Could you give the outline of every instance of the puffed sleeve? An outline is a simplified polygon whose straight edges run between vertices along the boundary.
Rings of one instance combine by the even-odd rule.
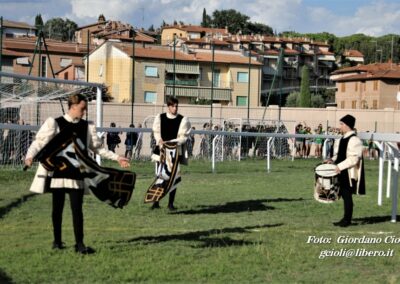
[[[346,159],[337,165],[340,170],[342,171],[342,170],[350,168],[356,166],[362,156],[362,143],[360,139],[358,137],[354,136],[355,137],[350,138],[349,142],[348,142],[346,154]]]
[[[59,132],[58,124],[56,122],[54,118],[50,117],[49,117],[40,128],[36,134],[35,139],[30,146],[27,151],[26,158],[34,158],[39,151]]]
[[[103,145],[102,141],[97,134],[95,125],[93,123],[89,123],[88,128],[88,148],[94,152],[104,158],[106,158],[112,160],[118,160],[119,155],[113,152],[106,149]]]
[[[189,120],[187,117],[183,117],[178,131],[177,138],[170,141],[177,142],[179,146],[180,145],[185,144],[189,136],[191,129],[191,125]]]
[[[158,144],[161,139],[161,121],[160,114],[158,114],[155,118],[153,123],[153,127],[152,127],[154,138],[157,144],[158,146]]]

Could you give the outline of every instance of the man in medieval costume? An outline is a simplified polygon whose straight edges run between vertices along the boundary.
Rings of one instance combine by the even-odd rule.
[[[343,198],[344,204],[344,217],[339,221],[334,223],[335,226],[346,227],[352,224],[351,223],[353,212],[353,202],[352,195],[355,194],[365,195],[365,183],[363,157],[362,158],[363,145],[362,141],[357,137],[354,128],[356,119],[351,115],[346,115],[340,119],[340,131],[343,136],[334,142],[334,154],[332,158],[326,162],[337,164],[336,171],[338,175],[340,186],[339,195]]]

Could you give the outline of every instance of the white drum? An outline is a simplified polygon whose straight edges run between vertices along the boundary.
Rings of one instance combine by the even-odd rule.
[[[340,186],[339,185],[338,175],[336,172],[336,164],[319,164],[315,169],[315,180],[314,197],[318,202],[325,203],[331,203],[336,201],[340,198],[339,193]]]

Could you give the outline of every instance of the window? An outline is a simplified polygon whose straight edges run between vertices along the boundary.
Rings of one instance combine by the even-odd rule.
[[[158,68],[153,66],[145,66],[145,76],[148,77],[158,77]]]
[[[346,88],[345,83],[341,83],[341,92],[345,92],[346,90]]]
[[[48,57],[45,56],[41,57],[41,72],[40,76],[43,77],[47,77],[47,58]]]
[[[378,104],[377,100],[373,100],[373,109],[377,109],[378,108]]]
[[[63,78],[64,76],[64,80],[68,80],[69,79],[68,72],[65,72]]]
[[[341,101],[341,108],[344,109],[345,107],[345,101]]]
[[[61,58],[60,61],[60,66],[63,68],[69,66],[71,63],[72,65],[72,59],[68,58]]]
[[[355,82],[355,91],[358,91],[358,82]]]
[[[240,83],[248,83],[248,72],[238,72],[237,75],[237,82]]]
[[[220,70],[214,70],[213,86],[214,87],[220,87]]]
[[[157,94],[156,92],[146,91],[144,93],[144,102],[147,103],[155,103],[157,98]]]
[[[247,106],[247,97],[243,96],[237,96],[236,99],[236,105],[239,106]]]
[[[373,90],[376,91],[378,90],[378,86],[379,82],[376,80],[377,81],[373,81]]]
[[[23,65],[30,65],[29,58],[30,57],[20,57],[16,59],[16,64]]]
[[[356,99],[355,101],[354,99],[352,102],[352,109],[356,109],[357,103]]]

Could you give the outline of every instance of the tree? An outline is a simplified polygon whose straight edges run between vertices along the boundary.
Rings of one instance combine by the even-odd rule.
[[[233,9],[229,9],[231,10],[215,10],[213,13],[212,23],[215,29],[216,28],[223,28],[228,27],[229,32],[233,34],[235,34],[239,32],[239,31],[243,31],[247,26],[247,22],[249,19],[249,17]]]
[[[202,20],[201,25],[203,27],[210,27],[211,21],[212,21],[210,16],[208,14],[207,16],[206,10],[207,9],[203,8]]]
[[[307,66],[305,64],[302,68],[301,75],[302,73],[301,80],[300,96],[299,105],[301,107],[311,107],[311,95],[309,83],[309,70]]]
[[[311,106],[315,108],[321,108],[325,107],[325,101],[321,95],[314,95],[311,99]]]
[[[41,30],[43,28],[44,24],[44,22],[43,22],[41,14],[37,14],[35,18],[35,26],[37,30],[36,31],[36,37],[38,34],[39,30]]]
[[[74,36],[74,34],[77,28],[78,27],[76,23],[68,19],[65,20],[61,18],[52,18],[45,23],[44,28],[44,33],[47,38],[48,38],[65,41],[72,40]]]
[[[248,34],[256,34],[269,35],[273,35],[273,29],[267,25],[260,23],[256,23],[248,22],[246,27],[243,33]]]
[[[286,103],[285,106],[288,107],[297,107],[299,104],[300,93],[298,92],[293,92],[289,94],[286,99]]]
[[[148,29],[148,31],[154,32],[155,31],[153,23]]]

